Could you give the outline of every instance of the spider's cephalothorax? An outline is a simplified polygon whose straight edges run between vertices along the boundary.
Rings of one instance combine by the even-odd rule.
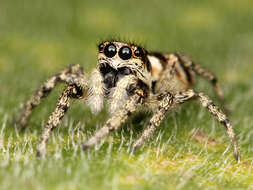
[[[209,71],[196,64],[187,57],[179,53],[172,53],[168,54],[164,53],[150,52],[139,46],[129,43],[113,41],[105,41],[98,45],[98,63],[96,68],[88,78],[79,64],[70,66],[48,79],[23,106],[20,115],[16,118],[16,122],[24,129],[34,108],[41,103],[41,99],[46,97],[58,82],[65,82],[67,86],[60,97],[56,107],[52,113],[45,127],[41,142],[38,148],[38,156],[44,155],[48,139],[52,130],[57,127],[68,109],[70,105],[70,98],[76,98],[86,100],[91,109],[92,113],[96,114],[102,109],[105,99],[108,99],[109,107],[110,117],[103,127],[98,130],[95,135],[88,140],[83,146],[85,150],[95,145],[100,140],[105,137],[112,131],[118,129],[125,120],[140,107],[152,110],[154,113],[148,125],[139,138],[133,145],[132,152],[152,135],[155,130],[160,124],[168,110],[191,99],[196,99],[200,101],[201,105],[207,109],[219,122],[225,126],[227,134],[231,142],[236,160],[240,160],[239,149],[233,129],[227,116],[204,94],[190,89],[194,83],[194,78],[195,74],[203,77],[210,81],[213,86],[219,100],[223,103],[223,96],[216,77]]]
[[[141,47],[126,43],[118,42],[111,42],[107,41],[102,43],[98,47],[99,52],[98,55],[98,68],[93,73],[91,79],[89,90],[89,94],[88,101],[90,106],[93,113],[98,113],[101,109],[103,105],[103,98],[109,98],[111,103],[109,108],[111,113],[115,111],[121,106],[122,106],[127,99],[128,95],[130,95],[132,89],[127,87],[129,85],[129,81],[132,80],[138,79],[138,87],[142,86],[146,88],[151,88],[151,68],[149,60],[147,58],[147,52]],[[119,88],[116,90],[117,86]]]

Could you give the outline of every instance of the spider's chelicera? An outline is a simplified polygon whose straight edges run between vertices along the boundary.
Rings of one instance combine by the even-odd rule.
[[[240,160],[239,149],[234,131],[228,118],[205,94],[192,90],[195,74],[201,76],[211,82],[216,94],[222,105],[224,104],[223,96],[217,79],[214,74],[195,63],[185,56],[179,53],[165,53],[149,52],[139,46],[129,43],[114,41],[105,41],[98,45],[98,63],[96,67],[89,78],[80,65],[72,65],[53,76],[46,81],[23,106],[19,114],[16,119],[17,124],[24,130],[26,126],[33,109],[41,103],[41,99],[46,97],[59,81],[68,84],[59,99],[56,107],[50,116],[43,133],[41,141],[38,147],[37,156],[45,155],[46,149],[46,144],[52,130],[57,127],[70,106],[70,98],[76,98],[86,100],[93,114],[99,113],[103,107],[105,98],[109,102],[109,106],[110,117],[105,124],[83,145],[83,149],[85,150],[97,144],[101,139],[106,137],[110,132],[118,129],[126,120],[131,115],[140,107],[153,111],[153,116],[141,135],[133,145],[132,150],[133,151],[152,135],[155,130],[160,124],[167,112],[177,105],[193,99],[199,100],[202,106],[206,108],[225,128],[232,145],[236,160]]]

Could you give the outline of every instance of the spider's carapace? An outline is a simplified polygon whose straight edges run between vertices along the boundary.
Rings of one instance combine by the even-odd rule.
[[[180,58],[175,54],[171,54],[151,52],[146,51],[145,49],[139,46],[133,44],[118,42],[104,42],[99,45],[98,64],[100,70],[104,78],[104,82],[108,88],[115,87],[117,81],[125,75],[133,74],[143,81],[147,86],[151,88],[154,93],[159,92],[160,87],[158,84],[164,71],[169,70],[172,72],[168,72],[166,77],[171,80],[170,83],[174,85],[167,86],[172,88],[168,90],[177,91],[184,90],[190,87],[193,83],[193,77],[194,73],[190,70],[186,68],[184,64],[178,60]]]

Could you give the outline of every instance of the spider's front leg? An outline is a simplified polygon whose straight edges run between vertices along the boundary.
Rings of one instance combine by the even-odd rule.
[[[145,97],[146,96],[144,90],[140,89],[136,89],[138,81],[133,77],[129,76],[130,77],[127,76],[123,78],[119,82],[113,94],[112,93],[112,97],[116,98],[110,104],[114,107],[110,109],[112,111],[110,119],[108,119],[105,125],[96,132],[94,136],[93,136],[83,145],[83,149],[86,150],[91,147],[95,145],[102,139],[106,137],[110,132],[118,129],[126,120],[133,112],[135,112],[137,107],[142,104]],[[125,104],[121,107],[119,107],[115,106],[116,103],[120,104],[120,97],[122,98],[122,97],[119,92],[123,93],[127,88],[127,91],[131,93],[131,96],[127,99]],[[126,89],[122,88],[126,85],[126,81],[128,84]],[[125,100],[121,99],[121,102]]]
[[[77,98],[79,99],[85,97],[83,96],[87,96],[86,93],[87,89],[89,91],[88,94],[89,94],[88,99],[88,104],[90,105],[92,113],[96,113],[100,111],[102,107],[103,103],[103,91],[102,78],[100,74],[96,68],[92,73],[92,74],[89,80],[82,74],[67,81],[69,84],[63,92],[59,99],[56,107],[54,111],[52,112],[44,129],[40,144],[39,144],[37,153],[37,157],[44,156],[46,152],[46,145],[53,129],[54,129],[60,124],[61,120],[64,116],[68,109],[70,105],[70,99],[73,98]],[[67,79],[67,77],[64,78]]]
[[[149,100],[153,102],[152,104],[158,103],[157,104],[158,106],[149,123],[147,127],[143,132],[139,138],[134,144],[131,151],[132,153],[136,151],[137,148],[141,145],[153,134],[155,130],[161,123],[167,112],[174,104],[174,97],[171,93],[167,92],[168,93],[161,94],[157,96],[152,97],[153,99],[154,100]]]
[[[171,107],[176,104],[180,104],[188,101],[192,99],[196,98],[201,102],[202,106],[207,108],[210,113],[214,116],[215,116],[218,121],[225,126],[227,134],[231,142],[235,157],[235,158],[239,163],[240,159],[240,155],[239,148],[233,128],[229,120],[225,114],[216,106],[214,104],[212,100],[207,96],[202,93],[194,92],[193,90],[189,90],[187,91],[178,93],[174,96],[169,93],[163,98],[162,102],[158,108],[158,109],[152,118],[149,124],[149,125],[144,131],[139,139],[134,143],[133,147],[133,151],[139,146],[148,138],[152,135],[155,130],[160,124],[165,115],[166,111]]]
[[[57,83],[62,82],[64,82],[68,84],[77,83],[84,88],[86,88],[88,84],[87,82],[87,78],[81,66],[79,65],[71,65],[65,69],[49,78],[49,79],[40,86],[40,88],[35,91],[35,92],[22,107],[14,121],[21,129],[25,129],[28,121],[33,110],[36,107],[41,103],[41,99],[46,98],[52,90],[56,87]]]
[[[83,95],[83,90],[81,86],[77,86],[76,84],[72,84],[72,85],[67,86],[61,95],[58,101],[57,105],[55,109],[50,116],[48,121],[44,129],[40,144],[39,144],[37,152],[37,156],[39,157],[45,155],[46,149],[46,145],[53,129],[54,129],[60,124],[61,120],[64,116],[68,109],[70,105],[70,99],[73,98],[81,98]]]

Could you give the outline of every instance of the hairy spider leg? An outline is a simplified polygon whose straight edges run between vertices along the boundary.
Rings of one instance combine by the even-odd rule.
[[[157,99],[155,100],[154,100],[157,104],[158,106],[149,122],[147,127],[143,132],[136,142],[134,143],[131,151],[132,153],[135,152],[138,147],[143,144],[145,140],[149,138],[154,132],[157,127],[159,126],[168,110],[174,105],[174,98],[172,94],[168,93],[164,94],[160,94],[159,96],[156,96],[152,97]]]
[[[210,82],[214,89],[216,95],[223,109],[226,113],[229,113],[229,109],[227,107],[225,103],[224,95],[217,78],[212,72],[195,63],[188,57],[180,53],[176,53],[175,56],[177,56],[181,64],[183,64],[187,69],[191,70],[200,76],[206,79]]]
[[[28,100],[25,104],[23,104],[16,118],[14,118],[14,123],[16,123],[23,131],[26,127],[28,122],[34,108],[38,106],[41,102],[41,99],[46,98],[49,94],[56,86],[58,82],[64,82],[68,84],[75,83],[80,83],[80,84],[83,88],[87,88],[87,78],[83,71],[82,67],[81,66],[77,64],[78,65],[72,65],[66,68],[59,73],[58,73],[51,77],[45,82],[41,85],[39,89],[37,89],[34,93]]]
[[[235,157],[235,158],[239,163],[240,161],[240,153],[239,148],[233,128],[229,120],[225,114],[220,110],[218,108],[209,97],[201,93],[196,92],[190,89],[184,92],[180,92],[176,94],[173,97],[173,95],[169,93],[165,96],[161,95],[164,96],[155,113],[149,123],[148,127],[144,130],[142,134],[139,138],[134,144],[132,149],[133,153],[139,145],[140,146],[147,139],[151,136],[157,127],[158,127],[165,116],[166,113],[169,109],[171,107],[175,104],[179,104],[184,103],[194,98],[196,98],[200,101],[202,106],[207,108],[210,113],[222,124],[225,126],[227,134],[231,142]]]
[[[78,86],[74,84],[72,85],[67,86],[61,95],[58,101],[57,105],[55,109],[51,114],[45,127],[44,128],[43,134],[41,138],[41,141],[38,147],[37,154],[38,157],[44,156],[46,152],[46,145],[53,129],[55,129],[60,123],[62,118],[63,118],[67,111],[70,106],[70,99],[73,98],[78,98],[82,97],[82,90],[80,86],[78,88]]]

